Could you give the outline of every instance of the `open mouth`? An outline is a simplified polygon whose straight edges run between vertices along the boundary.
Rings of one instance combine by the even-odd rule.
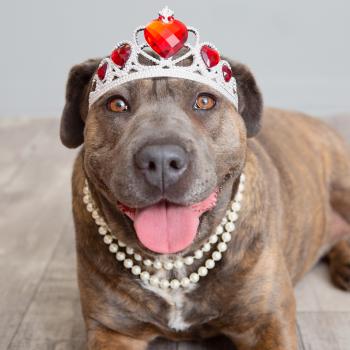
[[[165,254],[177,253],[187,248],[195,239],[198,229],[200,216],[215,206],[217,201],[217,191],[213,191],[207,198],[202,201],[189,206],[183,206],[171,203],[169,201],[163,200],[153,205],[139,209],[129,208],[122,204],[118,204],[118,208],[126,214],[133,222],[137,237],[144,246],[154,252]]]

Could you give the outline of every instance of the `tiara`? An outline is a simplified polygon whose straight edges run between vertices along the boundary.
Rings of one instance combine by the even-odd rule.
[[[238,97],[236,87],[236,81],[232,74],[232,69],[228,62],[220,58],[220,54],[213,44],[207,42],[199,43],[199,32],[194,27],[188,27],[174,17],[174,12],[166,7],[159,12],[158,18],[150,22],[147,26],[139,27],[134,31],[134,41],[123,41],[118,43],[110,55],[101,61],[92,81],[92,88],[89,95],[89,107],[108,91],[124,83],[135,80],[158,77],[181,78],[203,83],[208,85],[222,94],[232,102],[238,111]],[[140,37],[143,32],[143,43]],[[188,39],[192,36],[192,44]]]

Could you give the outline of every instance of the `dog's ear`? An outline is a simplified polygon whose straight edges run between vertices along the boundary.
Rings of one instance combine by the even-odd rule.
[[[263,109],[263,99],[254,77],[250,70],[244,65],[228,59],[225,59],[230,63],[232,70],[233,75],[237,82],[238,104],[239,113],[242,117],[245,123],[247,131],[247,136],[252,137],[256,135],[259,131],[261,126],[261,120]]]
[[[98,66],[101,59],[90,59],[80,64],[73,66],[70,71],[66,88],[66,100],[61,119],[60,132],[60,137],[63,144],[69,148],[75,148],[81,145],[84,140],[84,123],[88,109],[88,92],[91,79]]]

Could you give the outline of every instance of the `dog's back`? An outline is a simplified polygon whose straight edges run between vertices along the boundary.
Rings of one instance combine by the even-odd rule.
[[[291,275],[296,282],[328,249],[333,236],[338,239],[339,233],[344,231],[345,222],[337,213],[350,219],[350,208],[345,202],[349,203],[350,181],[350,155],[347,145],[337,132],[321,120],[299,113],[274,109],[266,109],[264,114],[262,130],[253,142],[257,142],[265,151],[279,174],[280,188],[280,193],[284,197],[282,210],[285,218],[281,235],[284,251]],[[301,208],[307,219],[296,214],[295,207]],[[310,233],[316,231],[315,235]]]

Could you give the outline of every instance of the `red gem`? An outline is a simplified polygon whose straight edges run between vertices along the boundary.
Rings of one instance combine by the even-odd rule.
[[[105,63],[99,67],[97,71],[97,74],[100,80],[103,80],[105,78],[106,72],[108,65],[109,64]]]
[[[165,22],[161,17],[158,19],[154,20],[145,28],[144,33],[145,39],[152,49],[160,56],[164,58],[168,58],[176,54],[184,45],[187,40],[188,36],[188,31],[186,26],[181,22],[172,18],[173,17],[168,18],[169,22]]]
[[[201,48],[201,55],[203,60],[208,68],[211,68],[217,65],[220,61],[220,57],[219,52],[207,45],[203,45]]]
[[[129,44],[124,44],[114,50],[110,56],[112,61],[117,65],[121,67],[122,67],[125,65],[129,58],[131,53],[131,48]]]
[[[231,80],[232,76],[232,71],[230,67],[226,65],[224,65],[222,66],[222,70],[223,76],[225,81],[228,82]]]

